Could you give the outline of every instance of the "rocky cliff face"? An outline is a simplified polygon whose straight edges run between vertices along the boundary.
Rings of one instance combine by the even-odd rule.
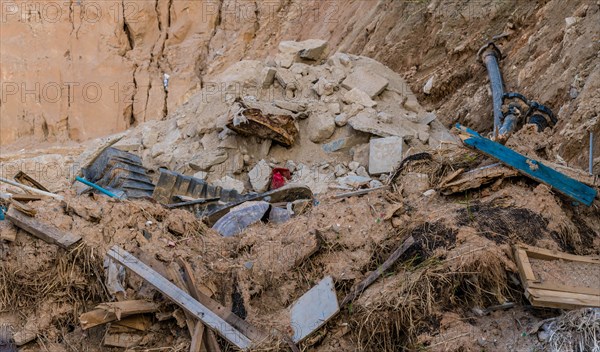
[[[2,1],[0,76],[2,87],[0,142],[4,145],[23,138],[54,141],[83,140],[116,132],[145,121],[164,119],[192,95],[211,82],[211,76],[241,59],[274,59],[280,40],[327,39],[331,49],[375,58],[405,77],[415,92],[420,92],[425,82],[434,77],[429,95],[420,94],[419,99],[448,124],[459,120],[483,132],[491,126],[491,105],[485,70],[475,59],[477,49],[493,36],[500,35],[506,57],[501,65],[508,89],[518,91],[553,108],[561,121],[554,133],[553,151],[569,161],[585,164],[586,135],[591,131],[599,132],[598,110],[599,12],[597,3],[581,1],[549,1],[543,4],[513,1],[503,2],[434,1],[413,3],[388,0],[323,1],[157,0],[92,1],[88,0],[26,2]],[[600,138],[596,138],[596,149],[600,149]]]

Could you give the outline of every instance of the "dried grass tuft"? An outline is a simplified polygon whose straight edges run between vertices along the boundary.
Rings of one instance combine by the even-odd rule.
[[[583,308],[585,309],[575,310],[568,312],[564,315],[553,320],[549,325],[547,330],[552,331],[548,341],[550,351],[573,352],[600,352],[600,308]]]
[[[83,243],[81,243],[67,252],[63,251],[57,251],[55,256],[47,264],[47,270],[29,269],[28,267],[9,262],[4,265],[0,266],[0,311],[9,311],[14,312],[18,311],[22,313],[32,311],[44,301],[51,297],[55,302],[69,304],[72,308],[72,312],[64,323],[76,323],[78,315],[84,310],[87,302],[94,302],[103,301],[108,298],[103,283],[102,263],[101,258],[95,251]]]
[[[439,326],[439,318],[445,310],[468,310],[474,306],[482,307],[504,303],[514,298],[508,286],[506,259],[503,252],[483,249],[475,251],[468,251],[457,257],[445,258],[448,248],[455,245],[454,240],[449,234],[447,227],[430,225],[426,228],[436,233],[418,233],[423,230],[423,226],[415,227],[416,233],[436,243],[430,248],[423,242],[418,251],[412,253],[410,258],[404,260],[403,266],[399,272],[385,279],[386,283],[376,283],[369,289],[352,305],[351,312],[354,338],[360,350],[369,351],[397,351],[400,345],[406,348],[417,348],[419,335],[436,330]]]

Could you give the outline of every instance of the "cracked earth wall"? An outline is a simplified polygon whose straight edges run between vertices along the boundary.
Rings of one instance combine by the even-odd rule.
[[[20,140],[59,142],[70,140],[80,141],[121,131],[146,121],[163,119],[209,82],[211,76],[242,59],[267,59],[274,56],[281,40],[328,39],[331,49],[371,57],[404,75],[424,107],[435,111],[443,123],[462,122],[482,132],[491,129],[491,105],[485,69],[474,60],[477,49],[494,35],[503,34],[507,41],[502,68],[507,87],[549,106],[559,115],[560,122],[549,140],[554,152],[569,162],[584,167],[586,163],[587,137],[590,131],[600,133],[600,121],[597,114],[600,40],[599,5],[596,1],[549,1],[542,3],[516,1],[445,1],[439,0],[412,2],[388,0],[60,0],[26,1],[22,0],[1,0],[0,45],[0,77],[2,84],[0,107],[0,145],[6,145]],[[430,96],[422,93],[422,86],[432,75],[436,78]],[[164,83],[165,74],[169,75],[168,89]],[[596,137],[596,150],[600,150],[600,139]]]

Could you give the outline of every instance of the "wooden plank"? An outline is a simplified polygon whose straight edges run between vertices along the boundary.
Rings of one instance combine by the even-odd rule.
[[[202,348],[203,344],[203,338],[205,330],[204,324],[200,323],[202,322],[197,322],[195,325],[194,330],[192,334],[192,338],[189,351],[192,352],[200,352]]]
[[[584,256],[580,256],[562,252],[556,251],[535,247],[524,245],[520,245],[527,253],[528,257],[533,259],[548,260],[554,260],[561,259],[571,261],[582,262],[586,263],[599,264],[600,266],[600,257]]]
[[[167,267],[167,275],[170,280],[179,288],[187,294],[189,294],[189,292],[186,288],[182,278],[180,274],[178,273],[178,269],[173,266],[177,264],[173,263]],[[184,310],[184,312],[186,319],[186,324],[191,337],[193,337],[194,331],[194,327],[196,324],[194,316],[190,313]]]
[[[37,214],[37,210],[33,208],[14,199],[10,199],[11,208],[12,207],[13,207],[26,215],[33,217]]]
[[[114,246],[108,251],[107,255],[120,263],[149,283],[179,306],[193,315],[207,326],[216,331],[228,341],[244,351],[248,349],[252,346],[252,341],[208,308],[196,300],[145,264],[129,253],[118,246]]]
[[[23,171],[19,171],[13,178],[14,179],[22,184],[28,185],[30,186],[46,192],[50,192],[47,188],[24,172]]]
[[[516,262],[520,272],[523,285],[526,287],[528,281],[532,281],[536,280],[535,276],[532,269],[526,253],[524,249],[519,248],[515,247],[514,250],[515,258],[515,262]]]
[[[204,345],[206,348],[208,352],[221,352],[221,349],[216,338],[214,334],[209,330],[204,336]]]
[[[268,338],[269,335],[239,317],[216,301],[211,298],[200,290],[196,289],[192,296],[196,295],[196,299],[220,317],[225,321],[233,326],[256,343],[258,343]],[[191,269],[187,263],[180,261],[184,263],[182,266],[184,270],[184,279],[188,286],[193,286],[198,287],[195,283]]]
[[[450,182],[450,181],[439,186],[439,188],[442,194],[448,195],[456,193],[464,192],[468,190],[478,188],[482,186],[493,182],[501,178],[507,178],[517,176],[519,173],[513,169],[505,166],[499,163],[490,165],[472,170],[464,173]]]
[[[402,245],[393,252],[390,256],[378,269],[374,271],[366,278],[357,285],[344,299],[340,305],[342,307],[354,300],[357,297],[369,286],[396,262],[404,252],[410,248],[415,242],[413,237],[411,236],[404,241]]]
[[[125,328],[140,331],[146,331],[150,328],[152,324],[151,319],[147,315],[143,315],[139,314],[140,315],[135,315],[124,318],[119,321],[111,323],[111,329],[116,327],[117,328]]]
[[[468,135],[461,137],[466,145],[484,154],[497,159],[507,165],[516,169],[521,173],[537,181],[548,185],[562,194],[588,206],[592,204],[597,194],[596,190],[578,181],[552,169],[538,161],[522,155],[507,147],[483,137],[476,132],[467,128],[457,124],[457,128]]]
[[[527,297],[533,306],[568,309],[572,309],[586,307],[600,307],[600,296],[595,296],[584,294],[545,290],[531,288],[527,290]]]
[[[65,249],[67,249],[74,244],[81,240],[81,237],[68,232],[65,232],[51,225],[43,223],[32,217],[30,217],[12,207],[5,214],[6,218],[18,227],[26,231],[36,237],[52,244],[55,244]]]
[[[23,202],[32,201],[36,201],[49,198],[49,197],[44,196],[40,195],[26,194],[12,194],[12,199],[15,200]]]
[[[571,293],[577,293],[586,294],[592,296],[596,296],[600,297],[600,290],[596,288],[583,287],[569,286],[547,282],[543,282],[531,281],[527,283],[528,288],[546,290],[551,291],[555,291]]]
[[[140,300],[133,301],[127,301],[104,303],[97,306],[94,310],[81,314],[79,318],[82,329],[86,330],[93,327],[111,322],[132,315],[155,312],[158,308],[157,303]]]
[[[213,294],[213,291],[205,285],[201,285],[196,282],[191,266],[182,258],[178,258],[177,261],[183,270],[183,278],[192,297],[202,303],[202,301],[211,303],[204,299],[205,297],[210,299]],[[200,350],[204,347],[209,352],[220,352],[220,348],[212,331],[203,332],[203,324],[199,323],[196,327],[196,330],[198,330],[202,329],[202,334],[198,331],[195,331],[194,337],[191,344],[190,351],[194,348],[200,348]],[[237,321],[228,322],[254,341],[260,341],[260,336],[256,337],[252,335],[252,330],[245,329],[243,324],[241,330]],[[221,317],[226,321],[227,321],[227,317]],[[196,337],[197,333],[200,338]]]

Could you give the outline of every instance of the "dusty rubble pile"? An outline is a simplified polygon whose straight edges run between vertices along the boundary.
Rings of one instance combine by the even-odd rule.
[[[291,171],[293,183],[308,184],[315,193],[325,193],[330,187],[348,189],[365,185],[378,186],[399,162],[409,149],[437,148],[455,140],[436,118],[435,114],[428,112],[421,106],[405,81],[396,73],[382,64],[369,58],[339,53],[328,56],[327,43],[318,39],[302,42],[281,42],[277,57],[264,62],[245,60],[233,65],[205,85],[204,89],[194,96],[167,120],[144,124],[129,133],[117,146],[140,154],[149,168],[163,167],[197,177],[219,186],[243,191],[267,191],[272,168],[285,167]]]
[[[117,200],[99,193],[79,192],[71,185],[59,191],[58,198],[36,200],[25,204],[12,202],[7,214],[11,220],[16,208],[33,216],[25,219],[80,237],[77,243],[66,247],[61,236],[52,244],[28,227],[8,221],[0,222],[0,318],[12,325],[16,344],[24,351],[47,350],[103,351],[112,348],[190,350],[200,323],[154,284],[105,258],[117,245],[176,286],[192,291],[185,278],[194,277],[203,294],[269,337],[254,346],[257,351],[295,350],[290,337],[304,350],[328,351],[467,350],[514,351],[581,343],[595,347],[593,339],[576,337],[573,326],[597,314],[584,309],[555,320],[558,327],[547,322],[548,310],[533,310],[519,263],[513,254],[517,245],[542,247],[548,251],[590,256],[600,253],[598,203],[593,198],[591,207],[578,206],[551,187],[536,182],[478,152],[466,148],[429,112],[424,109],[401,77],[373,59],[339,53],[329,55],[325,41],[281,42],[278,56],[265,62],[244,60],[232,66],[210,82],[167,120],[146,123],[122,135],[97,142],[79,157],[80,163],[119,138],[116,148],[136,154],[117,153],[116,165],[143,173],[148,169],[156,186],[151,199]],[[295,215],[282,225],[275,221],[259,221],[226,238],[189,210],[170,208],[175,199],[184,203],[191,197],[178,191],[191,185],[204,185],[203,179],[213,186],[204,197],[226,190],[221,197],[273,208],[277,196],[291,189],[309,201],[289,205]],[[299,329],[294,324],[294,307],[325,282],[329,291],[308,304],[324,310],[333,302],[335,309],[305,336],[295,339]],[[531,153],[544,134],[526,127],[513,135],[507,145],[525,154]],[[203,340],[208,351],[234,349],[220,329],[210,329]],[[571,280],[589,292],[596,284],[573,272]],[[555,266],[532,260],[532,266],[545,275]],[[125,304],[144,305],[130,315],[121,317]],[[590,179],[565,166],[562,170],[590,184]],[[162,178],[174,180],[169,191],[158,187]],[[11,186],[2,190],[26,198]],[[296,188],[274,187],[277,180]],[[596,324],[586,324],[586,331],[595,331]],[[267,194],[255,202],[255,192]],[[558,331],[557,336],[547,337],[548,331]],[[144,173],[141,183],[151,184]]]

